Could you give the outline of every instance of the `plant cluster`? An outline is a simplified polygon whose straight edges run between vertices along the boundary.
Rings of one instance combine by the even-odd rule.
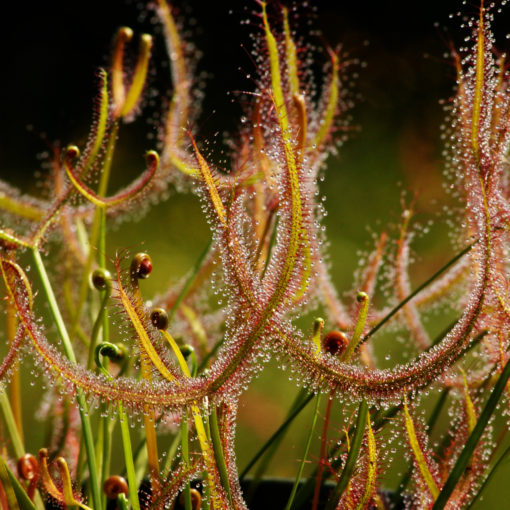
[[[110,69],[100,71],[95,115],[87,146],[55,149],[46,198],[28,197],[0,180],[0,268],[5,294],[7,350],[0,365],[3,422],[0,470],[0,507],[30,509],[51,505],[67,508],[171,508],[175,503],[193,509],[247,508],[240,482],[260,458],[262,466],[294,418],[312,400],[316,411],[286,508],[433,508],[461,508],[474,503],[494,472],[492,460],[507,456],[499,450],[504,434],[495,440],[493,415],[503,394],[507,399],[509,316],[508,250],[509,188],[507,151],[510,141],[510,77],[505,59],[496,52],[490,26],[492,10],[480,6],[479,16],[466,22],[472,34],[468,47],[452,54],[457,74],[456,93],[449,105],[447,179],[459,205],[454,236],[459,254],[414,291],[409,280],[410,248],[413,237],[412,209],[405,209],[394,244],[383,231],[358,278],[350,302],[340,299],[330,280],[318,180],[345,122],[349,101],[343,84],[348,60],[330,48],[323,83],[316,85],[307,44],[292,30],[297,12],[261,1],[257,9],[253,56],[257,69],[254,91],[245,94],[243,120],[231,152],[233,171],[214,167],[191,127],[197,114],[193,59],[167,0],[158,0],[152,7],[162,27],[171,66],[172,96],[164,111],[158,150],[146,153],[146,168],[136,180],[113,196],[107,190],[120,128],[140,114],[151,58],[152,36],[141,34],[134,66],[127,65],[133,31],[125,26],[116,33]],[[170,185],[197,193],[210,226],[212,240],[189,276],[148,303],[142,295],[143,283],[153,270],[150,254],[118,251],[115,261],[106,260],[109,222],[164,197]],[[287,365],[302,389],[284,423],[240,476],[234,446],[239,397],[257,374],[272,357]],[[47,381],[50,413],[57,417],[47,444],[35,456],[25,451],[20,406],[23,401],[18,362],[28,352]],[[416,357],[389,369],[379,369],[370,344],[378,330],[391,322],[404,330]],[[405,441],[411,467],[394,495],[385,494],[382,473],[392,454],[383,444],[388,430]],[[459,317],[434,340],[422,323],[423,310],[448,300]],[[372,304],[382,266],[391,267],[393,296],[381,309]],[[124,473],[111,473],[112,436],[118,427],[122,438]],[[439,447],[428,440],[437,419],[447,411],[455,416]],[[306,482],[301,480],[314,435],[322,437],[317,465]],[[320,307],[324,319],[317,317],[307,332],[298,328],[295,319]],[[425,393],[433,395],[433,410],[427,424],[419,405]],[[171,429],[174,440],[163,458],[159,432]],[[143,430],[143,441],[135,448],[131,427]],[[330,415],[333,400],[342,403],[343,417]],[[52,327],[40,320],[44,303],[50,310]],[[46,268],[58,259],[59,272],[48,275]],[[324,403],[322,432],[317,424]],[[27,254],[31,257],[32,273],[26,267]]]

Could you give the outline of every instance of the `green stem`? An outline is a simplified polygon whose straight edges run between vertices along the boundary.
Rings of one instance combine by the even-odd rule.
[[[82,389],[76,388],[76,397],[80,415],[89,471],[91,491],[91,495],[95,510],[101,510],[102,506],[94,447],[91,425],[88,414],[88,407]],[[76,364],[76,359],[72,345],[64,322],[62,317],[50,282],[39,252],[36,248],[32,252],[36,269],[39,275],[51,313],[58,330],[66,356],[72,363]]]
[[[312,422],[309,432],[305,448],[301,462],[288,500],[285,510],[290,510],[292,506],[300,481],[312,441],[313,435],[314,430],[316,425],[321,399],[319,394],[316,399],[316,403],[313,415]]]
[[[80,318],[83,306],[87,298],[89,287],[89,277],[95,256],[94,246],[98,246],[99,256],[105,256],[104,247],[99,245],[98,240],[101,231],[102,215],[105,212],[100,208],[96,208],[90,233],[89,245],[90,247],[87,259],[84,268],[83,275],[79,291],[75,314],[71,330],[73,336]],[[107,190],[115,146],[117,138],[119,124],[116,121],[113,125],[109,138],[106,150],[105,162],[102,169],[98,191],[98,196],[104,196]]]
[[[372,336],[388,321],[413,298],[437,278],[466,254],[468,253],[477,241],[475,241],[469,245],[456,255],[417,288],[396,306],[360,340],[364,342]]]
[[[313,398],[315,396],[312,394],[307,396],[305,400],[290,413],[286,419],[280,426],[272,435],[250,461],[247,465],[242,472],[240,476],[240,480],[243,480],[251,469],[273,443],[275,441],[283,434],[287,427],[291,424],[294,419],[306,406]]]
[[[118,402],[118,408],[125,461],[125,466],[127,474],[130,498],[133,510],[140,510],[137,490],[138,484],[135,470],[129,426],[124,408],[121,402]],[[125,358],[125,354],[121,348],[117,345],[105,342],[96,346],[94,357],[96,365],[100,372],[108,379],[113,380],[113,378],[104,365],[105,357],[119,361],[123,359],[123,366],[120,373],[126,368],[127,361]],[[105,437],[111,437],[113,426],[106,433]]]
[[[321,440],[319,459],[317,467],[317,472],[314,493],[312,503],[312,510],[317,510],[319,501],[321,485],[322,485],[322,474],[325,461],[327,461],[326,453],[327,445],[327,437],[334,394],[334,390],[332,389],[329,396],[326,409]]]
[[[214,453],[222,485],[227,494],[231,507],[235,508],[233,501],[225,458],[219,430],[217,413],[216,408],[212,408],[211,417],[210,422],[209,422]]]
[[[9,400],[4,390],[0,390],[0,408],[2,411],[8,434],[11,440],[14,452],[17,459],[21,458],[25,453],[23,442],[19,433]]]
[[[117,502],[119,509],[120,510],[129,510],[128,503],[128,502],[124,493],[120,493],[117,497]]]
[[[359,455],[365,428],[367,421],[368,406],[366,401],[362,401],[359,407],[356,429],[347,458],[346,463],[339,480],[334,490],[327,503],[325,510],[332,510],[336,508],[351,478]]]
[[[476,502],[480,497],[485,489],[500,466],[505,460],[509,461],[508,460],[510,452],[510,446],[504,452],[490,471],[482,484],[479,488],[475,496],[465,510],[469,510]]]
[[[182,440],[181,437],[181,430],[179,429],[177,433],[174,437],[168,449],[167,456],[165,464],[163,471],[165,479],[169,477],[173,462],[176,456],[177,451],[178,447]]]
[[[121,403],[119,403],[118,406],[119,416],[124,454],[129,490],[129,498],[131,502],[132,510],[140,510],[137,488],[136,475],[133,457],[129,426],[126,414]]]
[[[440,510],[446,505],[458,482],[467,467],[475,449],[493,413],[504,390],[507,382],[510,377],[510,361],[507,362],[493,389],[485,406],[472,432],[468,438],[465,445],[439,495],[433,506],[432,510]]]
[[[101,417],[98,421],[98,425],[95,436],[95,453],[98,473],[100,485],[101,486],[103,481],[104,465],[104,445],[105,439],[104,435],[103,418]],[[102,504],[105,508],[106,500],[103,490],[101,494],[102,500]]]
[[[88,358],[87,367],[90,371],[93,367],[94,359],[94,354],[98,339],[101,326],[103,329],[103,333],[102,337],[104,342],[108,341],[108,336],[105,331],[105,328],[108,324],[108,316],[106,312],[106,306],[110,297],[111,291],[111,286],[106,290],[102,292],[103,296],[99,312],[95,321],[93,327],[90,340]]]
[[[181,443],[182,457],[185,464],[189,467],[189,446],[188,427],[187,410],[186,407],[183,411],[180,430],[181,432]],[[183,493],[184,493],[184,500],[185,510],[192,510],[192,503],[191,498],[190,485],[189,480],[185,486]]]
[[[99,326],[102,325],[102,341],[106,343],[109,339],[109,323],[107,309],[107,304],[110,297],[112,288],[110,280],[106,282],[106,288],[101,292],[102,296],[101,307],[93,329],[93,333],[90,341],[88,367],[90,369],[93,363],[93,355],[98,339]],[[102,465],[101,484],[103,484],[109,475],[111,459],[112,435],[113,429],[115,425],[115,420],[110,420],[107,416],[102,416],[99,421],[99,426],[102,430],[103,440]],[[99,214],[99,231],[97,257],[99,267],[104,270],[106,266],[106,210],[101,208],[96,210]],[[99,191],[103,196],[106,192],[106,187],[108,180],[107,176],[103,184],[102,177]],[[106,164],[108,175],[111,163],[111,154],[110,159]],[[103,506],[106,507],[106,494],[103,497]]]
[[[251,480],[249,488],[246,497],[246,501],[249,503],[252,499],[263,476],[267,471],[271,462],[284,438],[285,430],[283,430],[277,437],[273,436],[269,448],[264,452],[264,456],[262,460],[259,464]],[[297,395],[287,414],[288,418],[309,396],[309,391],[303,388]]]
[[[112,440],[112,433],[116,422],[115,418],[111,418],[107,416],[102,416],[100,421],[100,425],[102,425],[103,433],[103,447],[101,484],[103,484],[108,477],[110,472],[111,462]],[[106,493],[103,496],[103,507],[106,508]]]
[[[106,269],[106,213],[105,209],[100,209],[100,225],[98,251],[98,264],[100,268]],[[104,342],[109,341],[109,318],[106,312],[106,305],[111,292],[111,286],[108,285],[106,289],[102,293],[103,300],[102,307],[102,326],[103,324],[102,338]]]

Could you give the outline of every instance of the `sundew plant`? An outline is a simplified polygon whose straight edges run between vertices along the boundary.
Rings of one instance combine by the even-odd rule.
[[[333,288],[329,267],[342,261],[328,260],[323,204],[318,183],[324,176],[330,153],[338,151],[349,127],[351,57],[326,45],[321,58],[298,29],[300,9],[262,1],[254,3],[251,17],[253,74],[249,77],[252,88],[238,95],[243,110],[238,132],[229,139],[229,163],[214,157],[200,133],[198,105],[202,94],[194,50],[182,28],[187,22],[164,0],[148,5],[166,45],[171,79],[169,96],[151,97],[161,111],[158,135],[136,180],[114,193],[108,187],[124,125],[143,115],[152,60],[153,36],[122,26],[115,35],[109,67],[98,70],[95,106],[88,142],[82,145],[53,146],[43,194],[26,196],[3,179],[0,183],[0,263],[5,321],[1,364],[0,505],[3,509],[65,508],[98,509],[186,508],[191,509],[256,508],[282,437],[306,405],[314,409],[305,442],[297,447],[295,481],[274,483],[263,503],[269,508],[315,509],[468,508],[491,490],[490,481],[507,457],[510,302],[508,276],[510,76],[504,54],[497,51],[490,25],[499,7],[481,4],[472,17],[464,17],[465,47],[449,50],[456,80],[452,97],[445,102],[445,180],[451,195],[450,247],[457,254],[420,284],[411,285],[412,242],[418,232],[412,200],[405,199],[397,225],[382,226],[351,290]],[[169,190],[195,194],[210,227],[210,242],[187,276],[158,296],[146,297],[143,283],[154,271],[151,254],[109,245],[111,229],[168,197]],[[236,463],[236,429],[240,398],[272,359],[285,370],[300,389],[281,425],[246,466]],[[28,414],[28,380],[44,388],[43,410],[48,432],[38,451],[26,451],[22,412]],[[408,357],[382,369],[371,343],[385,330],[404,341]],[[422,319],[430,310],[448,308],[455,318],[434,338]],[[394,462],[401,462],[400,481],[389,488],[384,472]],[[35,365],[35,377],[19,371],[29,358]],[[406,459],[394,459],[394,444],[404,445]]]

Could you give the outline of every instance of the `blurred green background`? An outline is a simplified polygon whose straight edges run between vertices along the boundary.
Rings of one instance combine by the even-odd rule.
[[[326,224],[333,278],[341,296],[350,291],[361,254],[373,247],[373,234],[385,229],[395,234],[403,195],[407,204],[414,198],[417,222],[430,226],[430,233],[417,239],[412,279],[417,285],[452,256],[443,209],[450,201],[442,186],[440,126],[444,117],[440,99],[449,99],[454,88],[455,71],[447,54],[449,41],[461,42],[468,32],[459,28],[459,19],[448,15],[461,9],[460,2],[438,1],[420,3],[418,14],[411,12],[409,1],[353,2],[317,1],[315,15],[304,8],[303,37],[317,47],[318,71],[326,60],[323,49],[325,42],[334,47],[340,43],[350,59],[360,59],[346,74],[350,97],[355,102],[347,141],[337,154],[329,157],[322,190],[326,198]],[[140,10],[136,2],[93,0],[81,3],[59,1],[10,4],[0,18],[0,37],[2,64],[0,119],[0,178],[37,195],[45,173],[40,161],[47,149],[43,137],[52,142],[83,144],[88,132],[96,82],[94,76],[98,66],[107,66],[112,37],[119,26],[128,24],[137,32],[154,32],[153,15]],[[255,2],[231,2],[189,2],[179,10],[200,56],[198,71],[204,78],[204,99],[198,130],[200,139],[215,138],[215,154],[219,154],[229,133],[234,133],[242,110],[227,92],[252,89],[248,75],[254,71],[248,52],[250,46],[249,33],[261,33],[251,12],[257,8]],[[196,197],[171,192],[168,200],[153,207],[149,213],[112,229],[107,240],[111,256],[117,248],[144,249],[152,255],[155,267],[153,277],[143,284],[147,298],[186,274],[210,237]],[[240,468],[282,421],[297,389],[277,367],[269,366],[241,399],[238,456]],[[161,98],[155,95],[142,119],[121,129],[119,148],[114,165],[114,188],[138,174],[143,166],[143,151],[154,148],[155,126],[146,117],[154,117]],[[297,422],[269,471],[277,476],[293,476],[301,455],[312,405]],[[168,92],[168,70],[161,40],[155,46],[151,91]],[[404,471],[399,457],[388,467],[388,486],[395,486],[396,474]],[[390,338],[375,347],[381,361],[396,348]],[[504,47],[506,12],[496,20],[496,31]],[[502,486],[496,497],[510,496],[510,486]],[[466,14],[476,14],[476,7],[464,7]],[[313,445],[312,462],[317,459],[318,445]],[[28,440],[38,447],[36,434]],[[239,23],[250,18],[252,25]],[[27,384],[27,393],[36,394]],[[440,323],[430,326],[441,329]]]

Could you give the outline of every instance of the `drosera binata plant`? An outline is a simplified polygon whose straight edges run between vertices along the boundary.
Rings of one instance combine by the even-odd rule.
[[[43,505],[85,509],[128,508],[244,508],[264,469],[258,469],[250,487],[245,485],[246,475],[257,462],[267,466],[278,442],[301,409],[315,399],[315,412],[296,477],[284,508],[463,508],[474,504],[509,451],[500,452],[507,426],[504,422],[498,438],[493,417],[501,399],[507,396],[509,315],[507,272],[508,220],[508,150],[510,134],[509,74],[503,57],[497,56],[490,27],[494,9],[481,5],[478,16],[469,21],[471,46],[452,54],[457,74],[457,89],[448,111],[450,143],[447,176],[458,198],[457,255],[413,291],[409,280],[410,248],[413,237],[412,208],[404,210],[392,252],[389,231],[381,233],[348,302],[340,299],[329,278],[317,181],[350,104],[342,82],[349,63],[340,53],[329,48],[327,71],[321,86],[316,86],[306,45],[294,32],[295,12],[261,1],[254,16],[258,28],[253,50],[258,75],[232,155],[234,171],[214,167],[194,129],[192,66],[171,6],[160,0],[152,6],[163,29],[172,71],[172,98],[166,107],[158,149],[146,153],[146,169],[126,188],[110,196],[108,186],[121,125],[139,115],[151,60],[152,36],[141,34],[134,66],[126,66],[134,35],[130,28],[121,28],[116,35],[110,69],[100,71],[97,107],[89,141],[81,150],[73,145],[55,153],[47,201],[22,195],[6,183],[0,182],[0,267],[5,294],[7,352],[0,366],[0,376],[6,388],[0,399],[7,441],[0,462],[0,503],[3,508],[40,509]],[[127,214],[141,203],[162,198],[170,185],[197,193],[211,228],[211,241],[187,278],[147,304],[142,283],[154,271],[150,254],[118,251],[115,261],[106,260],[109,221]],[[236,464],[235,437],[239,397],[272,356],[288,364],[302,389],[284,422],[240,475]],[[52,410],[61,414],[63,423],[35,455],[25,451],[20,410],[23,403],[17,361],[27,349],[51,384]],[[417,356],[390,369],[378,368],[370,341],[389,322],[401,328]],[[391,460],[386,435],[398,434],[407,445],[409,468],[394,494],[384,492],[383,466]],[[422,322],[423,310],[450,295],[456,296],[458,317],[434,340]],[[380,309],[372,305],[381,269],[390,265],[394,298]],[[58,239],[67,270],[58,275],[48,275],[46,268],[53,255],[52,239]],[[124,473],[112,472],[112,438],[118,426],[121,432]],[[430,434],[441,414],[456,416],[437,444],[431,443]],[[295,319],[320,306],[325,318],[317,317],[310,332],[300,330]],[[316,465],[306,480],[301,479],[316,436],[321,438]],[[171,424],[174,438],[162,462],[161,430]],[[43,300],[48,306],[55,329],[45,327],[39,319]],[[426,424],[420,406],[434,395],[432,412]],[[36,277],[26,271],[24,251],[31,256]],[[131,426],[142,429],[142,440],[135,446]],[[223,304],[210,306],[213,292],[222,292]],[[332,414],[332,402],[340,402],[341,416]]]

